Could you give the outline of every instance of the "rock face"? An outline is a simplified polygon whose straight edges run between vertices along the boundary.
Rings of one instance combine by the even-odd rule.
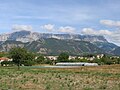
[[[4,41],[8,40],[8,39],[10,36],[10,34],[1,34],[0,37],[0,41]]]
[[[4,41],[6,42],[1,42],[0,45],[0,51],[7,52],[12,48],[15,47],[24,47],[26,45],[24,43],[16,41]]]
[[[31,51],[43,54],[50,55],[58,55],[63,52],[66,52],[70,54],[71,55],[80,55],[86,53],[105,53],[101,50],[103,49],[101,49],[89,42],[82,41],[70,40],[61,40],[52,38],[49,38],[45,39],[41,39],[36,41],[25,43],[19,42],[21,41],[6,41],[0,44],[0,51],[8,52],[11,48],[16,47],[24,47]]]
[[[120,47],[116,48],[111,52],[114,53],[116,55],[120,56]]]
[[[23,47],[27,48],[27,49],[38,53],[50,55],[60,54],[62,52],[67,52],[72,55],[78,55],[88,53],[88,54],[93,53],[102,53],[113,54],[118,55],[118,51],[117,51],[119,47],[116,45],[112,43],[110,43],[102,36],[92,36],[88,35],[70,34],[57,34],[41,33],[26,31],[17,31],[19,32],[15,32],[8,34],[4,34],[0,35],[0,51],[8,51],[13,47]]]
[[[64,40],[64,39],[67,40],[72,39],[73,40],[84,41],[93,42],[91,43],[96,42],[107,42],[107,40],[102,36],[94,36],[86,35],[72,34],[50,34],[40,33],[27,31],[22,30],[24,31],[12,32],[14,33],[0,35],[0,41],[12,40],[16,41],[20,41],[25,43],[26,42],[30,42],[38,40],[44,38],[44,39],[47,38],[52,38]]]

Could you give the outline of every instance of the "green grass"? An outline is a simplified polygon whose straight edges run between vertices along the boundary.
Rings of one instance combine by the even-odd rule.
[[[44,68],[37,68],[31,69],[33,68],[22,68],[19,70],[17,70],[17,67],[0,67],[0,90],[120,90],[120,65],[110,65],[112,66],[107,66],[89,67],[72,68],[66,69],[62,69]]]

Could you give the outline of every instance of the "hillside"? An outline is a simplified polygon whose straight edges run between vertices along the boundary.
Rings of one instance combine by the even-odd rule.
[[[115,55],[119,55],[120,57],[120,47],[117,48],[111,52],[114,53]]]
[[[0,51],[5,51],[5,52],[10,50],[10,48],[15,47],[24,47],[28,49],[29,50],[39,53],[50,55],[57,55],[62,52],[66,52],[72,55],[90,54],[97,53],[105,53],[114,55],[118,55],[119,53],[119,51],[117,51],[118,46],[112,43],[110,43],[102,36],[89,35],[71,34],[56,34],[42,33],[27,31],[21,30],[23,31],[19,31],[7,34],[1,34],[0,37]]]
[[[27,48],[32,51],[33,50],[37,52],[44,53],[42,54],[56,55],[60,54],[62,52],[66,52],[72,55],[78,55],[86,53],[102,53],[103,51],[99,48],[92,44],[88,42],[83,41],[67,40],[61,40],[50,38],[51,39],[46,39],[35,41],[29,44],[28,44],[26,48]]]
[[[82,41],[68,40],[60,40],[52,38],[48,38],[50,39],[41,39],[36,41],[25,43],[24,43],[17,41],[6,41],[2,43],[1,42],[0,49],[1,51],[5,51],[5,52],[10,50],[10,48],[15,47],[24,47],[31,51],[43,54],[50,55],[57,55],[61,53],[62,52],[66,52],[70,54],[71,55],[78,55],[87,53],[91,54],[89,53],[105,53],[101,50],[103,49],[101,49],[89,42]]]
[[[114,50],[118,48],[118,46],[112,43],[106,42],[94,42],[93,44],[102,49],[107,53],[111,54],[115,54],[115,55],[117,54],[113,52]]]

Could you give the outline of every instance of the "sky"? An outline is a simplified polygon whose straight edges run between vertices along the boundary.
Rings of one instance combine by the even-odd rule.
[[[5,33],[14,32],[12,31],[26,30],[35,32],[48,33],[65,33],[76,34],[95,35],[103,35],[108,41],[116,44],[120,46],[120,0],[0,0],[0,34]]]

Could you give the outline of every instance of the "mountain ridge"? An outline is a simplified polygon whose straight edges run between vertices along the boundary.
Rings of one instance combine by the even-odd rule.
[[[119,55],[118,51],[116,54],[117,47],[118,48],[120,47],[112,43],[110,43],[102,36],[89,35],[71,34],[56,34],[44,33],[40,33],[28,31],[21,30],[23,31],[19,31],[7,34],[0,35],[0,51],[8,51],[13,47],[24,47],[31,51],[32,51],[43,54],[52,55],[59,54],[61,52],[67,52],[73,55],[79,55],[85,53],[89,53],[87,54],[94,53],[105,53],[113,55]]]
[[[24,42],[24,43],[29,42],[35,41],[43,38],[49,38],[64,39],[62,40],[66,39],[69,39],[81,41],[96,42],[109,42],[102,36],[88,35],[73,34],[57,34],[43,33],[34,32],[22,30],[20,31],[19,31],[7,34],[3,34],[3,36],[1,33],[0,37],[0,41],[12,40]]]

